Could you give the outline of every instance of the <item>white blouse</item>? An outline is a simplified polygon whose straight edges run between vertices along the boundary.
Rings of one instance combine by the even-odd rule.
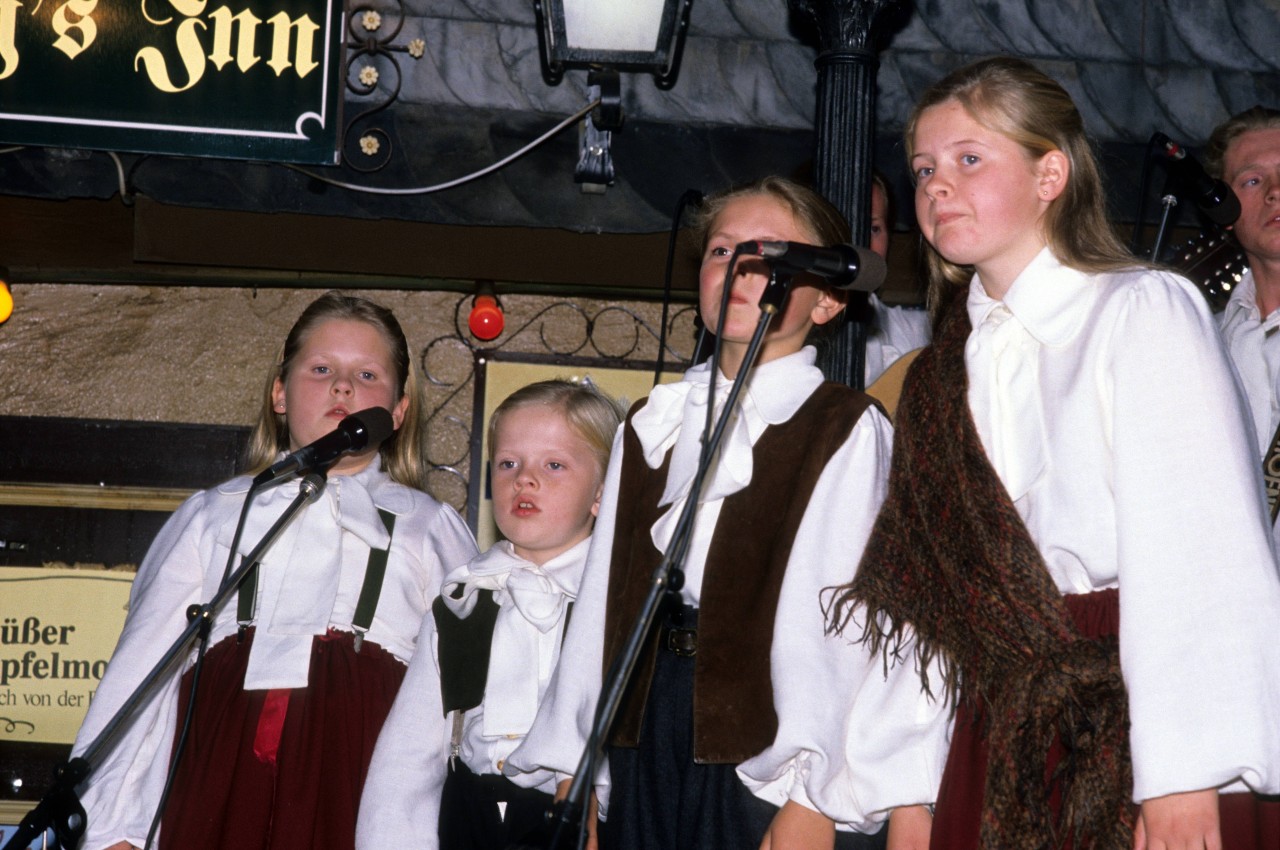
[[[869,303],[874,311],[876,324],[867,336],[865,354],[865,385],[869,386],[900,358],[911,351],[928,345],[931,335],[931,325],[929,312],[923,308],[887,305],[872,292],[869,296]]]
[[[498,606],[483,703],[464,713],[459,758],[476,775],[502,774],[508,758],[524,739],[558,660],[569,604],[575,599],[589,543],[588,538],[540,567],[517,556],[508,541],[501,541],[469,563],[448,572],[441,593],[453,613],[465,618],[473,612],[479,590],[491,590]],[[418,653],[410,663],[408,673],[380,735],[368,773],[358,819],[357,848],[436,848],[440,793],[447,774],[448,739],[443,750],[439,736],[442,708],[434,618],[428,613],[422,636],[433,640],[433,653]],[[554,795],[557,777],[548,770],[523,775],[521,784]],[[459,598],[452,596],[458,586],[466,588]]]
[[[1219,317],[1220,328],[1232,360],[1243,383],[1243,389],[1250,408],[1257,441],[1259,458],[1264,457],[1280,421],[1280,332],[1280,309],[1263,318],[1257,304],[1254,279],[1251,271],[1246,271]]]
[[[882,660],[848,638],[826,634],[822,591],[849,582],[885,493],[892,428],[874,408],[862,416],[820,477],[795,540],[780,593],[771,654],[774,701],[780,727],[771,746],[738,767],[739,777],[756,796],[778,806],[792,799],[833,819],[842,829],[876,830],[892,805],[933,801],[941,771],[949,722],[940,706],[919,699],[920,679],[911,665],[898,665],[886,678]],[[601,683],[604,619],[622,456],[621,431],[615,445],[583,582],[557,671],[531,732],[507,763],[520,769],[547,768],[569,776],[576,770],[589,732]],[[721,464],[711,478],[697,519],[686,569],[685,599],[697,602],[706,557],[723,499],[750,483],[753,460],[750,449],[768,424],[787,421],[823,380],[812,348],[762,365],[749,376],[737,420],[727,429]],[[672,505],[651,530],[660,549],[670,537],[670,523],[685,501],[705,409],[709,367],[705,363],[688,371],[682,382],[657,388],[634,422],[650,467],[657,467],[669,447],[673,452],[664,502]],[[607,773],[603,769],[596,780],[602,811],[607,812]]]
[[[1120,587],[1121,663],[1130,702],[1135,801],[1243,780],[1257,791],[1280,792],[1280,640],[1280,584],[1265,522],[1259,465],[1246,407],[1205,301],[1183,278],[1147,269],[1092,275],[1065,268],[1046,248],[1015,280],[1002,302],[989,298],[975,276],[967,306],[974,329],[964,352],[970,379],[969,402],[984,446],[1063,594]]]
[[[523,740],[533,722],[559,658],[567,618],[578,591],[590,541],[589,537],[540,566],[516,556],[509,542],[501,541],[471,564],[448,575],[441,592],[448,606],[461,616],[474,608],[476,590],[491,589],[498,608],[482,705],[465,713],[460,758],[474,774],[502,774],[507,760]],[[521,784],[554,795],[557,781],[552,771],[543,771],[524,777]],[[451,591],[462,583],[468,588],[462,599],[452,600]]]
[[[421,492],[394,483],[380,468],[376,457],[369,467],[351,476],[332,476],[318,501],[306,506],[260,560],[255,638],[246,677],[258,677],[247,689],[305,685],[311,637],[332,628],[350,632],[371,546],[386,547],[388,534],[377,512],[378,506],[397,515],[386,574],[376,614],[366,637],[406,663],[413,657],[419,626],[443,578],[445,566],[470,559],[475,553],[474,539],[456,512]],[[212,599],[220,583],[249,478],[240,477],[192,496],[166,522],[139,568],[131,590],[128,616],[105,675],[78,734],[72,754],[79,754],[91,743],[143,677],[185,629],[187,606]],[[103,758],[81,791],[88,818],[84,850],[97,850],[123,840],[142,847],[160,795],[175,729],[179,681],[193,654],[166,679]],[[287,482],[256,496],[238,550],[247,553],[298,492],[297,483]],[[209,646],[237,632],[235,594],[215,616]]]

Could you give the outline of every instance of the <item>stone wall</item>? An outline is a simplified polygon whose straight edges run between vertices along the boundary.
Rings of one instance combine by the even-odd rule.
[[[249,426],[257,414],[267,374],[290,327],[318,290],[40,284],[13,286],[14,313],[0,329],[0,415]],[[434,463],[466,470],[476,341],[464,331],[470,296],[450,292],[375,290],[360,293],[394,310],[418,359],[429,376],[426,404],[431,418],[428,453]],[[503,294],[507,330],[488,347],[506,354],[530,354],[545,358],[589,358],[604,363],[655,360],[662,308],[658,304]],[[692,314],[677,305],[667,360],[691,357],[693,345]],[[431,482],[439,497],[456,505],[465,500],[458,483],[444,476]]]

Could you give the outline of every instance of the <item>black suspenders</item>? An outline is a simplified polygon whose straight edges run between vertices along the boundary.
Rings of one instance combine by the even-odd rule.
[[[386,549],[371,548],[363,582],[352,624],[355,635],[354,648],[356,652],[360,651],[364,635],[371,626],[384,582],[390,547],[390,539]],[[237,608],[237,617],[240,638],[254,621],[258,575],[257,563],[247,573],[239,589]],[[378,512],[390,537],[393,533],[396,516],[390,512],[378,507]]]

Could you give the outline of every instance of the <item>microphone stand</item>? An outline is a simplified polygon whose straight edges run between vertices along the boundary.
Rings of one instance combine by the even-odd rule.
[[[324,471],[315,471],[302,478],[299,492],[253,550],[242,559],[240,565],[228,578],[208,603],[191,605],[187,611],[189,624],[137,686],[81,755],[57,766],[54,785],[23,819],[17,830],[1,850],[22,850],[52,826],[56,845],[68,850],[74,850],[83,836],[87,817],[74,789],[93,773],[100,752],[109,750],[124,724],[133,718],[135,710],[150,696],[169,669],[198,634],[205,640],[220,608],[286,526],[303,506],[319,497],[326,483]],[[257,491],[252,486],[245,497],[247,503]]]
[[[1176,195],[1171,192],[1167,191],[1168,187],[1166,182],[1166,191],[1161,198],[1162,212],[1155,239],[1151,250],[1150,261],[1154,263],[1158,262],[1168,226],[1173,209],[1179,204]]]
[[[1140,242],[1146,207],[1146,192],[1153,165],[1154,154],[1158,147],[1161,134],[1156,133],[1149,140],[1145,151],[1142,175],[1139,188],[1139,203],[1130,242],[1130,250],[1136,256],[1142,256]],[[1172,190],[1173,176],[1166,173],[1161,198],[1162,212],[1154,242],[1149,252],[1145,254],[1147,260],[1153,263],[1159,262],[1159,256],[1173,210],[1178,204],[1177,194]]]
[[[773,317],[784,308],[794,273],[778,267],[770,261],[770,277],[759,303],[761,315],[725,404],[714,427],[704,438],[698,465],[672,539],[662,560],[651,576],[649,591],[625,644],[606,675],[590,733],[566,797],[555,804],[549,815],[551,839],[545,846],[550,850],[581,846],[585,835],[582,819],[589,790],[594,783],[595,767],[635,666],[667,592],[678,592],[684,581],[682,568],[688,552],[700,494],[747,376],[756,361],[766,331]],[[738,253],[729,262],[722,294],[719,327],[724,327],[731,282]],[[708,415],[714,410],[714,384],[717,367],[713,357]]]

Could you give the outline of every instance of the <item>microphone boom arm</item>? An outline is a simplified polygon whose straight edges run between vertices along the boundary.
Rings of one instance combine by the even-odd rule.
[[[35,808],[24,817],[18,829],[2,850],[22,850],[52,826],[55,833],[55,840],[68,850],[77,846],[84,832],[86,816],[74,789],[92,774],[100,753],[110,748],[125,722],[133,717],[136,710],[153,692],[161,679],[184,653],[191,642],[201,630],[210,627],[218,611],[265,551],[304,505],[318,498],[326,481],[322,473],[313,472],[300,482],[300,491],[251,552],[244,556],[239,567],[222,584],[211,601],[188,608],[188,625],[136,687],[82,754],[55,767],[55,784]],[[245,498],[250,501],[256,489],[251,487]]]
[[[583,837],[582,815],[587,809],[586,800],[596,772],[596,765],[645,642],[654,624],[667,589],[676,592],[683,583],[682,567],[686,559],[702,490],[747,376],[756,360],[769,324],[785,303],[793,274],[774,266],[760,302],[761,315],[728,396],[714,427],[704,441],[697,468],[671,540],[661,562],[651,574],[649,591],[624,645],[605,677],[590,734],[565,798],[556,803],[549,815],[551,836],[547,847],[555,850],[582,845],[568,843],[571,836]],[[726,278],[731,275],[735,263],[731,260]],[[728,300],[727,283],[721,309]],[[709,400],[708,409],[713,410],[715,405]]]

